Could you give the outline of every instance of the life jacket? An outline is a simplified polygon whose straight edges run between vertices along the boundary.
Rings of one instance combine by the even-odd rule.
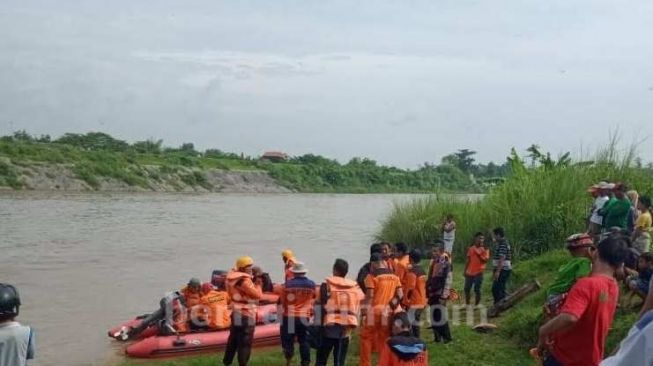
[[[229,308],[229,294],[225,291],[212,290],[200,298],[200,305],[195,307],[197,313],[197,317],[207,325],[209,329],[214,330],[230,328],[231,320],[231,312]]]
[[[246,273],[235,270],[228,272],[226,284],[228,294],[231,301],[233,312],[251,319],[256,319],[257,313],[257,305],[262,293],[254,284],[250,275]]]
[[[426,344],[418,338],[413,337],[408,333],[403,333],[401,335],[390,337],[385,344],[380,356],[379,362],[379,366],[428,366],[428,354]]]
[[[316,295],[315,283],[306,277],[295,277],[284,284],[282,294],[280,299],[283,310],[283,316],[288,317],[310,318],[313,314],[313,308]]]
[[[180,292],[184,297],[186,304],[186,306],[189,310],[200,303],[201,293],[200,291],[194,291],[190,289],[191,288],[187,286],[180,290]]]
[[[324,303],[324,311],[325,313],[323,323],[325,325],[339,325],[354,328],[359,325],[360,303],[364,298],[364,294],[356,282],[342,277],[333,276],[327,278],[323,286],[324,292],[321,299]]]

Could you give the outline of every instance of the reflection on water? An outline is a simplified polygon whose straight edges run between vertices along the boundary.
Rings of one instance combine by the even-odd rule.
[[[280,250],[291,247],[310,269],[309,277],[319,281],[329,274],[332,262],[338,256],[350,261],[351,271],[355,273],[367,256],[367,247],[380,220],[391,208],[393,202],[410,199],[405,195],[176,195],[163,194],[113,195],[99,194],[60,195],[28,193],[0,196],[0,281],[18,285],[24,303],[20,319],[37,330],[38,360],[32,365],[76,365],[103,364],[119,355],[120,348],[106,338],[106,330],[117,323],[155,308],[161,295],[167,290],[180,287],[192,276],[208,279],[213,269],[229,269],[239,255],[249,254],[279,281],[282,274]]]

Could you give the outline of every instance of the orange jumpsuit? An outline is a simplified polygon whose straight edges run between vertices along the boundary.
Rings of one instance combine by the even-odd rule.
[[[229,294],[225,291],[212,290],[200,298],[200,305],[196,307],[197,317],[207,324],[208,328],[212,330],[228,329],[231,323],[231,312],[229,309]]]
[[[379,346],[383,344],[390,336],[391,320],[393,310],[390,305],[392,300],[396,297],[398,290],[402,288],[400,280],[390,269],[384,268],[375,270],[365,278],[365,283],[368,294],[372,293],[372,297],[368,298],[370,307],[363,321],[360,338],[360,366],[371,366],[371,353],[379,351]]]

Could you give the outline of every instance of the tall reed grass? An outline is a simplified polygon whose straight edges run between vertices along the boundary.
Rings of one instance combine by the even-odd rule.
[[[642,194],[651,194],[653,190],[653,175],[650,170],[635,166],[636,156],[634,147],[623,151],[618,150],[618,140],[614,137],[609,145],[596,153],[594,160],[589,161],[585,159],[560,165],[528,167],[516,154],[512,156],[512,174],[505,183],[492,189],[483,199],[463,199],[449,195],[435,195],[402,204],[396,204],[393,210],[383,221],[376,238],[394,242],[402,241],[418,246],[426,245],[440,237],[441,224],[446,214],[451,213],[456,217],[457,231],[454,255],[461,259],[475,232],[481,231],[487,234],[495,227],[504,227],[512,244],[515,256],[519,258],[531,257],[563,246],[565,238],[571,234],[585,230],[588,212],[593,200],[586,191],[589,186],[600,181],[624,182]]]

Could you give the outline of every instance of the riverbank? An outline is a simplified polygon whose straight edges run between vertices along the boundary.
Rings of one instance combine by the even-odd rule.
[[[567,262],[569,258],[565,251],[554,251],[534,259],[516,263],[514,280],[509,285],[513,290],[525,283],[536,279],[541,282],[543,288],[523,301],[500,317],[490,320],[498,326],[498,330],[490,334],[481,334],[473,331],[466,321],[466,310],[461,303],[449,304],[452,323],[453,342],[446,345],[433,343],[431,331],[425,328],[422,331],[423,338],[428,344],[430,364],[446,366],[475,365],[529,365],[533,363],[527,351],[536,343],[537,330],[540,321],[541,307],[544,301],[544,289],[554,280],[557,268]],[[169,360],[126,360],[117,366],[204,366],[215,365],[221,354],[212,354],[203,356],[182,358]],[[626,334],[634,322],[636,313],[631,310],[619,309],[609,337],[606,349],[610,352]],[[280,347],[254,351],[250,366],[281,365],[285,363]],[[454,267],[454,286],[462,295],[464,265],[458,262]],[[491,272],[485,275],[483,289],[483,305],[487,307],[491,306]],[[355,333],[347,361],[347,365],[356,365],[358,361],[358,335]],[[454,323],[456,318],[462,323]]]
[[[18,132],[11,136],[0,137],[0,189],[24,190],[101,191],[121,191],[242,192],[274,193],[285,192],[322,193],[386,193],[483,192],[488,185],[499,184],[501,177],[495,179],[491,175],[502,171],[496,166],[489,170],[479,165],[474,168],[487,174],[483,177],[475,178],[449,163],[436,166],[428,164],[415,170],[380,165],[368,158],[354,158],[345,164],[329,158],[311,154],[294,157],[278,154],[271,157],[250,157],[243,154],[226,153],[216,149],[197,151],[192,143],[187,143],[178,148],[162,147],[162,141],[143,141],[130,144],[103,133],[67,134],[53,141],[49,136],[35,137],[23,132]]]
[[[292,193],[292,190],[281,185],[265,171],[257,170],[228,170],[208,168],[202,169],[180,166],[150,165],[131,165],[126,167],[124,174],[95,174],[73,164],[52,164],[40,162],[15,162],[10,159],[0,157],[0,172],[5,172],[0,189],[4,186],[4,190],[25,190],[75,192],[95,191],[104,192],[210,192],[233,193]]]

